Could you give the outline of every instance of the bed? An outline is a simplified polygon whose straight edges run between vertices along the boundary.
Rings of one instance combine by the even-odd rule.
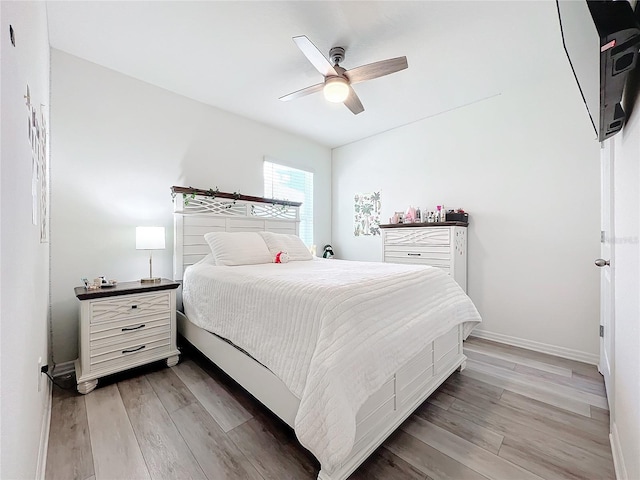
[[[481,319],[473,305],[455,282],[438,268],[309,258],[296,257],[296,244],[287,244],[298,260],[280,264],[260,260],[224,265],[225,242],[230,245],[248,241],[256,247],[249,250],[262,259],[265,255],[257,238],[263,239],[270,259],[285,239],[294,240],[298,229],[298,203],[173,187],[175,220],[174,277],[183,282],[184,313],[178,313],[178,329],[181,335],[296,431],[299,441],[317,457],[321,465],[319,480],[345,480],[450,374],[465,364],[461,341]]]

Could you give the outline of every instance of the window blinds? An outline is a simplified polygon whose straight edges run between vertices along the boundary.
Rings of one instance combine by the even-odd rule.
[[[270,198],[300,202],[302,202],[300,209],[300,222],[299,235],[305,244],[309,246],[313,244],[313,173],[306,171],[293,168],[264,160],[264,196]]]

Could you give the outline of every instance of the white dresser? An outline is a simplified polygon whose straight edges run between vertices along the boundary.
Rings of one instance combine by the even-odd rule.
[[[180,353],[176,347],[176,293],[179,283],[163,279],[158,283],[125,282],[111,288],[88,291],[83,287],[76,288],[75,293],[80,302],[80,317],[79,358],[76,362],[77,389],[80,393],[87,394],[95,388],[100,377],[158,360],[166,360],[168,366],[174,366],[178,361]]]
[[[467,227],[465,223],[459,222],[442,222],[440,223],[405,224],[381,225],[383,240],[383,262],[419,264],[441,268],[451,275],[466,293],[467,285]]]

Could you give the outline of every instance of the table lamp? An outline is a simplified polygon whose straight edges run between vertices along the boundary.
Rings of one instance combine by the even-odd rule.
[[[136,227],[136,249],[141,250],[149,250],[149,277],[139,280],[143,283],[157,283],[161,281],[161,277],[153,277],[152,270],[152,250],[161,249],[165,249],[165,227]]]

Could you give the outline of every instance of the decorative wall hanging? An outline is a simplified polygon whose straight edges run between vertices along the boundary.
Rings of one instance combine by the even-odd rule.
[[[25,103],[28,114],[28,136],[31,148],[32,172],[32,221],[34,226],[39,226],[40,239],[41,243],[47,243],[49,240],[48,178],[48,137],[46,121],[46,116],[43,109],[46,107],[41,103],[39,114],[31,103],[31,94],[28,84],[26,88]]]
[[[354,208],[355,212],[354,223],[354,236],[375,235],[380,235],[380,230],[381,192],[374,192],[372,193],[356,194],[354,198]]]
[[[49,177],[48,166],[48,130],[46,122],[46,118],[41,104],[40,113],[40,118],[41,122],[39,126],[39,134],[38,163],[40,175],[40,238],[41,243],[48,243],[49,239],[49,210],[48,205],[49,201],[48,182]]]

